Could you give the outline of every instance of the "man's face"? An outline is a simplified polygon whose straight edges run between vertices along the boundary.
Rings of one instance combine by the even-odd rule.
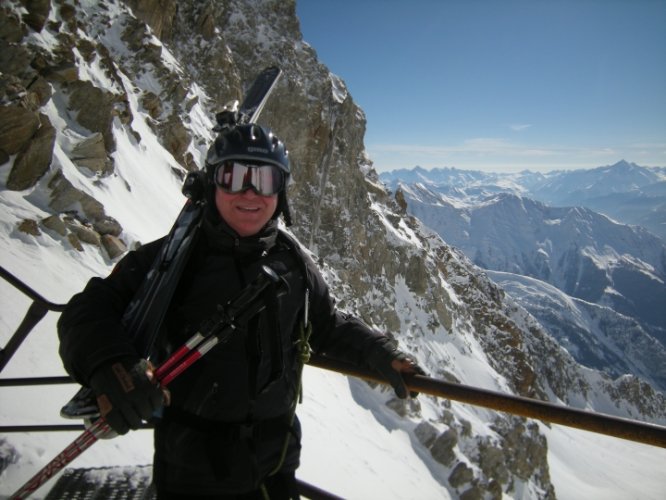
[[[275,212],[278,202],[278,195],[263,196],[258,194],[252,189],[247,189],[241,193],[233,194],[227,193],[216,187],[215,194],[215,202],[219,213],[229,226],[237,232],[239,236],[244,237],[255,235],[262,229],[271,218]]]

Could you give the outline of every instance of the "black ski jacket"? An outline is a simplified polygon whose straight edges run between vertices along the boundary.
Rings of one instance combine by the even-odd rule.
[[[218,304],[226,304],[257,276],[262,265],[268,265],[288,283],[288,292],[280,296],[266,294],[266,308],[239,328],[227,343],[215,347],[169,385],[172,401],[156,424],[155,437],[154,480],[158,489],[191,494],[217,494],[249,491],[256,488],[272,470],[293,471],[299,466],[300,430],[297,418],[290,426],[291,410],[297,398],[298,361],[295,345],[298,338],[308,288],[312,333],[310,344],[313,351],[362,366],[373,350],[383,348],[386,338],[355,318],[337,311],[322,276],[315,265],[273,221],[257,237],[239,238],[222,220],[206,215],[197,241],[165,318],[155,350],[158,363],[187,341],[215,311]],[[60,353],[67,371],[82,385],[88,385],[92,373],[101,365],[122,357],[138,355],[121,323],[121,318],[159,251],[163,240],[157,240],[127,254],[107,278],[92,278],[82,292],[72,297],[59,321]],[[280,459],[287,438],[288,449],[284,461]]]

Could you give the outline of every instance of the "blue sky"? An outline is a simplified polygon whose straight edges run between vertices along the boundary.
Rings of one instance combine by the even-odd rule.
[[[367,120],[365,146],[378,171],[415,167],[453,167],[491,171],[549,170],[594,167],[612,164],[622,159],[646,166],[666,166],[666,0],[296,0],[304,40],[316,50],[320,61],[345,81],[356,103],[365,111]]]

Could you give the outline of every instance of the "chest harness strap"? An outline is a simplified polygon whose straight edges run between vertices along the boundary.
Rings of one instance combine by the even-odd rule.
[[[271,476],[277,473],[282,467],[287,452],[297,408],[298,403],[302,402],[303,394],[302,374],[304,366],[310,359],[311,350],[309,339],[312,332],[312,325],[309,319],[309,289],[305,289],[305,299],[303,319],[299,327],[299,337],[295,342],[295,346],[297,353],[297,380],[296,395],[290,411],[290,416],[288,422],[289,430],[286,435],[279,461],[276,466],[268,475]],[[264,485],[262,485],[262,491],[266,494]]]

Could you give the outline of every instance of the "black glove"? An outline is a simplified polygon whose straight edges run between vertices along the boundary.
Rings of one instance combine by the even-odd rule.
[[[403,400],[408,396],[408,390],[402,377],[402,373],[412,373],[425,375],[424,370],[418,366],[415,360],[397,348],[397,342],[389,337],[383,337],[374,345],[372,350],[367,359],[367,364],[389,382],[394,389],[397,396]],[[392,366],[394,361],[400,362],[404,368],[399,371]],[[416,397],[418,393],[413,391],[409,393],[410,397]]]
[[[105,418],[110,427],[119,434],[125,434],[130,429],[136,429],[140,427],[142,420],[148,420],[154,412],[163,405],[163,390],[149,375],[149,366],[147,361],[136,358],[123,358],[118,360],[105,364],[96,369],[90,379],[90,385],[97,396],[101,416]]]

